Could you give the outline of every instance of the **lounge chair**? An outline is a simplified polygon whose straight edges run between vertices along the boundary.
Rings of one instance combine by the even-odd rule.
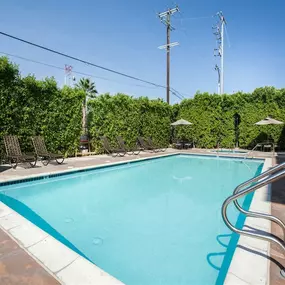
[[[183,142],[178,141],[173,143],[173,147],[177,149],[183,149]]]
[[[188,149],[193,147],[193,143],[189,142],[190,141],[186,141],[182,144],[184,144],[184,149]]]
[[[154,147],[155,146],[150,145],[146,139],[142,137],[138,137],[138,144],[143,151],[149,150],[151,152],[157,152],[160,150]]]
[[[38,158],[40,158],[41,161],[44,166],[47,166],[51,160],[55,160],[58,164],[62,164],[64,161],[64,156],[61,154],[57,154],[48,152],[48,151],[45,144],[44,138],[40,136],[34,136],[36,137],[32,137],[32,140],[35,151]]]
[[[6,158],[13,168],[17,168],[18,163],[29,163],[31,167],[35,167],[36,165],[37,159],[36,155],[27,155],[21,152],[19,141],[17,136],[7,135],[9,136],[4,136],[4,143],[6,151]]]
[[[154,144],[154,143],[151,138],[152,137],[148,137],[147,139],[147,143],[153,148],[158,150],[159,151],[165,152],[166,150],[166,148],[165,147],[161,148]]]
[[[121,148],[115,149],[111,147],[108,139],[106,138],[108,137],[103,136],[101,137],[100,138],[102,142],[103,146],[103,147],[106,153],[113,156],[114,157],[118,156],[119,155],[121,157],[125,156],[126,152],[126,150]]]
[[[125,150],[129,155],[138,155],[142,149],[140,147],[132,148],[128,148],[125,143],[125,142],[121,136],[117,136],[117,138],[118,144],[120,148]]]

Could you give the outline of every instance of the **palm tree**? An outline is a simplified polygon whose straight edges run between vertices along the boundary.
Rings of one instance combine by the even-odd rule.
[[[77,88],[82,89],[85,93],[85,97],[83,101],[82,110],[82,125],[83,133],[86,134],[87,132],[87,102],[88,98],[95,98],[98,93],[96,89],[95,83],[93,82],[88,78],[81,78],[77,84],[76,85]]]

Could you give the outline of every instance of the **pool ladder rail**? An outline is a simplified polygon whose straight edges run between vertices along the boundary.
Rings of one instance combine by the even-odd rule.
[[[260,188],[278,180],[285,177],[285,162],[270,169],[251,179],[250,179],[236,187],[232,195],[225,200],[222,206],[222,217],[225,223],[229,229],[236,233],[250,237],[268,241],[276,243],[283,251],[284,256],[285,254],[285,223],[275,216],[246,210],[242,208],[237,199],[257,190]],[[261,233],[257,231],[248,231],[243,229],[239,229],[234,226],[229,220],[227,216],[227,207],[232,201],[236,208],[242,213],[249,217],[266,219],[277,224],[282,228],[283,232],[283,240],[270,233]],[[281,271],[281,275],[285,278],[285,267]]]

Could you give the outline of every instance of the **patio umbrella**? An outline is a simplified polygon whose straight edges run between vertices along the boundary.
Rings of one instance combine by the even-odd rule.
[[[268,116],[269,117],[267,117],[264,119],[254,124],[257,125],[280,125],[285,124],[281,121],[279,121]],[[273,155],[274,153],[274,142],[273,144]]]
[[[270,117],[268,117],[254,124],[257,125],[279,125],[284,124],[283,122],[276,120]]]
[[[183,119],[181,119],[173,123],[171,123],[171,126],[186,125],[192,125],[192,123],[187,121]]]
[[[192,123],[183,119],[179,119],[179,120],[173,123],[171,123],[171,126],[175,126],[173,127],[177,126],[190,125],[192,125]],[[183,143],[182,141],[183,146],[184,145],[183,148],[185,145]],[[174,137],[174,134],[173,135]]]

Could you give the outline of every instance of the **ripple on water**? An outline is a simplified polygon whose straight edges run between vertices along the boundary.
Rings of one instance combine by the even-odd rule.
[[[92,244],[97,246],[99,245],[102,245],[103,243],[103,239],[102,239],[99,237],[95,237],[94,239],[93,237]]]
[[[69,223],[74,222],[74,219],[72,218],[65,218],[64,222],[65,220],[65,223]]]

